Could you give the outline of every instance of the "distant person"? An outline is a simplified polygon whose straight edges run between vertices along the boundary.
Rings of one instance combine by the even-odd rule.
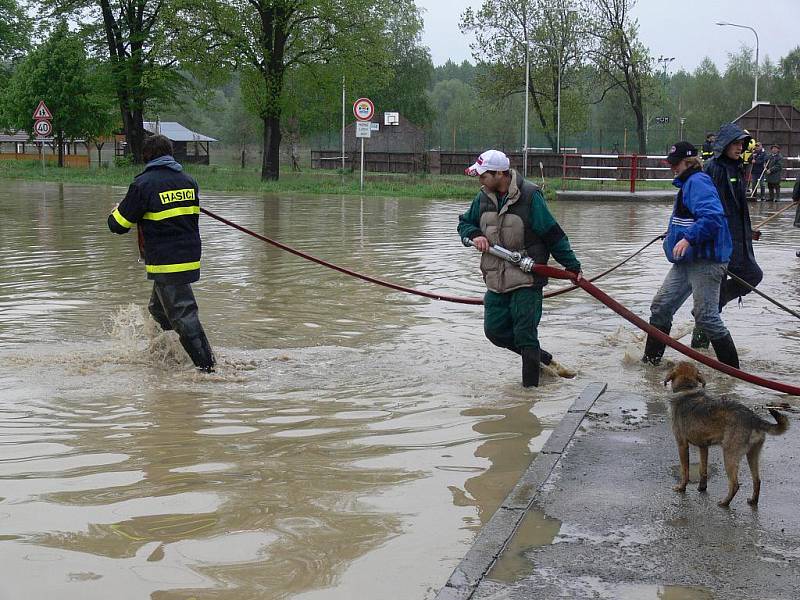
[[[745,183],[747,192],[749,197],[752,184],[752,158],[756,145],[756,140],[751,137],[746,146],[743,146],[742,157],[745,174]],[[747,129],[742,130],[747,134],[751,135]]]
[[[126,234],[134,224],[138,225],[143,240],[142,247],[147,278],[155,282],[148,308],[152,316],[164,330],[176,330],[182,345],[198,370],[212,372],[216,361],[198,316],[198,309],[190,283],[200,280],[201,241],[199,231],[199,190],[196,181],[184,172],[182,167],[173,157],[172,141],[162,135],[154,135],[146,138],[143,144],[144,171],[136,176],[125,197],[108,218],[108,226],[113,233]]]
[[[767,157],[767,153],[761,142],[757,142],[752,157],[752,168],[750,184],[751,189],[748,195],[752,198],[756,193],[756,188],[760,189],[756,200],[761,201],[765,201],[765,187],[766,183],[764,177],[764,170]]]
[[[480,266],[487,288],[484,298],[484,331],[487,338],[497,346],[510,350],[522,356],[522,383],[524,387],[539,386],[540,362],[546,364],[538,339],[538,326],[542,315],[543,289],[547,282],[546,277],[524,272],[516,266],[488,253],[490,245],[497,245],[533,258],[536,264],[547,264],[551,254],[565,268],[581,277],[581,266],[570,246],[568,238],[549,211],[539,187],[523,179],[517,171],[511,169],[508,157],[500,151],[488,150],[480,155],[476,163],[466,170],[467,175],[479,177],[481,188],[468,210],[459,217],[458,233],[462,240],[469,239],[482,254]]]
[[[614,143],[613,147],[611,151],[612,154],[618,155],[620,152],[619,148],[618,143]]]
[[[730,333],[721,319],[718,303],[721,283],[724,277],[724,270],[731,254],[732,241],[724,211],[717,190],[710,178],[702,170],[703,164],[697,149],[688,142],[682,141],[673,145],[666,159],[674,176],[673,184],[678,190],[663,247],[667,259],[672,266],[651,304],[650,324],[669,335],[675,314],[691,294],[693,301],[693,314],[696,325],[706,332],[719,360],[735,368],[739,367],[738,354]],[[642,362],[659,365],[664,353],[665,344],[648,334]]]
[[[705,141],[702,146],[701,157],[704,161],[708,160],[712,158],[714,153],[714,145],[716,137],[715,133],[710,132],[706,134]]]
[[[705,164],[704,170],[714,183],[724,208],[732,241],[732,251],[727,270],[753,287],[757,286],[763,278],[763,272],[756,262],[752,242],[760,238],[760,232],[753,232],[748,206],[741,155],[743,148],[749,141],[750,136],[734,123],[727,123],[722,125],[717,135],[714,150],[714,157]],[[719,305],[720,312],[731,300],[747,295],[751,289],[726,276],[720,288]],[[692,348],[707,348],[710,340],[700,327],[695,326],[691,342]]]
[[[770,153],[766,162],[766,180],[769,191],[769,201],[779,201],[781,192],[780,186],[782,177],[783,163],[783,158],[780,152],[780,146],[777,144],[771,144]]]

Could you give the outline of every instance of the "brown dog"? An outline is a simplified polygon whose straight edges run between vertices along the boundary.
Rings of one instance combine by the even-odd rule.
[[[705,491],[707,486],[708,446],[721,445],[728,482],[728,496],[718,505],[727,507],[739,489],[738,472],[741,459],[746,454],[753,481],[753,494],[747,503],[754,505],[758,504],[760,491],[759,456],[765,440],[765,433],[780,435],[786,431],[789,423],[786,416],[772,409],[768,410],[777,423],[773,424],[764,420],[742,404],[725,398],[720,399],[712,398],[700,386],[705,387],[705,380],[696,367],[689,362],[681,361],[670,372],[664,382],[665,387],[670,381],[675,396],[671,399],[672,411],[672,424],[681,462],[681,482],[673,489],[684,493],[689,480],[689,444],[697,446],[700,452],[700,476],[699,491]]]

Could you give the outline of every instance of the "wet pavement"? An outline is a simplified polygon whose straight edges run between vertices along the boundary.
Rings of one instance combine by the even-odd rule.
[[[800,583],[800,522],[797,499],[800,489],[800,442],[798,413],[789,411],[790,431],[781,437],[768,436],[761,458],[762,494],[758,508],[751,508],[746,502],[752,487],[745,460],[740,469],[741,488],[728,510],[716,505],[728,488],[719,448],[710,448],[708,493],[697,492],[697,449],[691,449],[692,482],[684,495],[671,490],[678,480],[679,463],[667,411],[668,391],[637,397],[618,389],[610,389],[597,401],[539,493],[511,543],[471,597],[475,600],[518,600],[536,598],[635,600],[660,599],[795,600]],[[763,407],[755,407],[761,414],[771,420]]]

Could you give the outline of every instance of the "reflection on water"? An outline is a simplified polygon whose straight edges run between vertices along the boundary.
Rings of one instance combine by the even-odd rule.
[[[660,398],[659,375],[624,357],[638,354],[642,343],[620,319],[580,293],[547,300],[542,325],[543,344],[579,375],[572,381],[545,376],[539,390],[521,389],[518,357],[492,347],[482,338],[481,307],[433,303],[329,272],[203,217],[204,258],[202,280],[195,286],[203,321],[220,360],[219,372],[209,378],[193,372],[173,333],[158,332],[144,312],[150,288],[137,261],[134,236],[117,237],[106,231],[105,216],[123,189],[6,182],[0,189],[0,573],[0,597],[13,597],[107,598],[125,589],[134,598],[432,598],[577,393],[593,380],[612,384]],[[243,225],[350,268],[426,290],[476,297],[482,293],[475,252],[461,248],[455,232],[456,217],[470,202],[321,197],[205,195],[207,207]],[[563,204],[552,207],[590,275],[635,250],[663,229],[669,205]],[[795,378],[798,355],[797,323],[770,306],[748,298],[742,308],[732,307],[725,314],[746,366],[757,372]],[[787,217],[768,228],[758,251],[767,272],[763,286],[790,305],[800,304],[796,250],[800,238]],[[655,247],[602,281],[601,287],[643,316],[668,266]],[[776,395],[731,381],[725,389],[763,403]],[[688,306],[677,319],[688,322]]]

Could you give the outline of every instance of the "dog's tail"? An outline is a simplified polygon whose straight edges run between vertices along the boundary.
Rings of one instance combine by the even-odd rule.
[[[761,429],[766,432],[772,435],[781,435],[785,433],[789,426],[789,420],[783,413],[771,408],[767,410],[777,422],[773,424],[760,418],[761,424]]]

